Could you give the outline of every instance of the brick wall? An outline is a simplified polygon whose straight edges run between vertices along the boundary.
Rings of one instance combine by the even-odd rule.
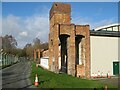
[[[49,57],[49,50],[46,50],[42,52],[42,57]]]

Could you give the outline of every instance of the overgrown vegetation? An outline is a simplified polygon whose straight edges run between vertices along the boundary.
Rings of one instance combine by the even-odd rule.
[[[99,88],[100,90],[104,90],[103,87],[105,87],[106,84],[104,83],[99,82],[101,81],[93,80],[81,79],[79,78],[70,76],[66,74],[56,74],[52,72],[45,70],[40,67],[37,69],[36,68],[36,64],[34,63],[32,63],[32,67],[31,78],[32,84],[34,84],[35,74],[38,73],[39,84],[38,88],[93,88],[93,90],[97,90],[94,88]],[[108,88],[113,88],[113,87],[112,85],[108,85]]]

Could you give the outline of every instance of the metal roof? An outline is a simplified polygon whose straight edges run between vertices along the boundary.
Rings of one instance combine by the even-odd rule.
[[[120,32],[116,31],[101,31],[103,30],[99,31],[90,30],[90,36],[100,36],[113,37],[120,37]]]
[[[117,26],[120,26],[120,23],[116,23],[112,24],[99,27],[94,29],[96,31],[105,29],[110,28]],[[118,31],[119,31],[119,30],[118,29]]]

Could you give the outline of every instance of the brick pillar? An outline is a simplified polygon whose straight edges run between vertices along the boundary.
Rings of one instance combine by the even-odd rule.
[[[86,52],[87,54],[86,49],[86,44],[85,40],[86,42],[86,37],[83,37],[81,41],[81,54],[82,66],[83,66],[82,69],[84,72],[83,74],[82,72],[82,76],[85,77],[85,73],[86,61]]]
[[[40,49],[38,49],[38,62],[40,65],[40,59],[41,55],[40,57],[41,53]]]
[[[34,62],[36,62],[36,51],[34,49]]]
[[[54,50],[55,64],[55,72],[58,73],[59,71],[59,62],[58,64],[59,58],[59,24],[56,24],[54,27],[54,42],[53,40],[54,46]]]
[[[34,49],[34,62],[40,63],[40,59],[41,55],[40,57],[41,53],[40,49]],[[37,56],[36,53],[37,51],[38,53],[38,58],[35,57]],[[37,61],[36,59],[37,59],[39,60]]]
[[[58,72],[59,70],[58,58],[59,56],[59,24],[55,24],[53,27],[53,31],[50,33],[49,40],[49,67],[50,71]]]
[[[53,47],[52,43],[53,45],[53,37],[52,39],[51,34],[49,34],[49,70],[51,70],[52,60],[53,52],[53,48],[51,47]],[[52,33],[52,32],[51,31],[51,33]]]
[[[86,54],[85,52],[86,57],[85,68],[85,74],[86,78],[90,78],[90,64],[91,66],[90,61],[90,33],[89,29],[90,31],[89,26],[88,24],[86,27],[87,32],[86,30],[86,41],[85,39],[86,47]]]
[[[67,63],[68,67],[67,65],[67,71],[68,75],[76,76],[75,75],[75,71],[76,73],[75,66],[75,26],[73,25],[71,25],[70,35],[68,43],[69,43],[68,52],[68,65]]]

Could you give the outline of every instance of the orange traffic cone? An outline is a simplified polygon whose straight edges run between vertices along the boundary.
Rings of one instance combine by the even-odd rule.
[[[34,85],[37,86],[39,85],[38,81],[38,77],[36,73],[35,81]]]

